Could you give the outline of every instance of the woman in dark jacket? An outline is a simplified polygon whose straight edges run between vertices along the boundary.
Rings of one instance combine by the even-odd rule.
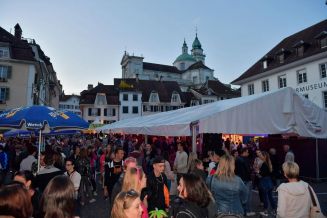
[[[171,208],[169,217],[180,218],[192,218],[196,217],[207,218],[208,216],[208,211],[207,207],[212,199],[210,195],[209,191],[205,183],[199,176],[192,174],[183,174],[180,179],[178,189],[179,193],[179,197],[175,200]]]
[[[261,190],[263,194],[264,206],[264,211],[259,213],[263,216],[268,216],[268,201],[273,210],[276,210],[276,204],[272,196],[273,184],[271,176],[272,172],[272,166],[270,158],[268,153],[264,151],[263,151],[261,155],[259,157],[263,162],[260,168],[259,173],[259,187]]]

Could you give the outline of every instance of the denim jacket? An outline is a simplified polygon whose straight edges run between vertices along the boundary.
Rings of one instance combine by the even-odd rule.
[[[209,176],[207,179],[207,184],[212,193],[215,200],[218,212],[234,214],[239,214],[243,215],[244,211],[242,205],[246,204],[248,192],[245,185],[240,177],[236,176],[231,180],[222,180],[215,176]]]

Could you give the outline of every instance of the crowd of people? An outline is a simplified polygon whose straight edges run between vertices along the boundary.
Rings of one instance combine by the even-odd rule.
[[[0,147],[0,216],[28,218],[58,217],[71,218],[80,216],[80,209],[86,204],[94,203],[99,192],[103,192],[106,204],[110,211],[109,218],[148,218],[152,213],[158,217],[189,218],[237,217],[252,216],[258,213],[262,216],[294,217],[299,218],[309,217],[313,199],[319,203],[312,189],[309,184],[299,179],[300,168],[295,161],[295,156],[289,145],[284,145],[283,161],[277,156],[276,149],[272,148],[268,151],[260,150],[259,144],[252,141],[246,144],[241,142],[235,143],[228,140],[222,142],[202,154],[191,151],[189,143],[178,138],[154,137],[147,143],[135,136],[128,136],[112,135],[96,137],[80,135],[71,137],[51,138],[45,141],[45,147],[37,159],[36,138],[23,139],[13,138],[2,141]],[[262,211],[255,211],[252,198],[252,189],[257,189],[262,207]],[[273,195],[275,189],[278,193],[277,201]]]

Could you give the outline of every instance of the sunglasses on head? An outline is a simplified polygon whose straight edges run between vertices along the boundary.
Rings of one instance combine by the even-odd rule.
[[[126,192],[122,192],[121,194],[125,196],[124,197],[123,208],[125,209],[129,208],[126,206],[126,202],[127,198],[135,198],[139,197],[139,195],[134,189],[130,189],[130,190]]]

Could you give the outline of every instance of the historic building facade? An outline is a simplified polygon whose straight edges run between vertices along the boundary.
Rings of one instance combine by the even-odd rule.
[[[301,94],[315,103],[319,106],[327,110],[327,23],[327,19],[290,36],[284,39],[272,49],[232,83],[241,86],[241,90],[242,96],[250,95],[286,87],[291,87]]]
[[[62,111],[70,111],[80,116],[81,116],[80,103],[80,96],[72,94],[73,95],[69,95],[61,94],[59,100],[59,110]]]
[[[215,80],[213,75],[214,71],[205,65],[205,56],[203,52],[202,46],[197,36],[197,34],[192,44],[191,54],[189,54],[187,45],[185,39],[182,48],[182,53],[175,60],[172,65],[166,65],[153,63],[143,62],[143,57],[136,56],[130,55],[126,52],[124,54],[121,62],[122,70],[122,79],[133,78],[137,78],[141,80],[173,81],[177,81],[183,91],[187,91],[188,88],[193,87],[201,87],[206,81],[211,80]]]
[[[14,36],[4,29],[0,27],[0,111],[1,111],[22,106],[39,105],[46,105],[58,108],[59,104],[59,97],[62,88],[51,63],[49,58],[44,54],[39,45],[35,43],[35,40],[29,40],[22,37],[22,28],[16,23]]]

